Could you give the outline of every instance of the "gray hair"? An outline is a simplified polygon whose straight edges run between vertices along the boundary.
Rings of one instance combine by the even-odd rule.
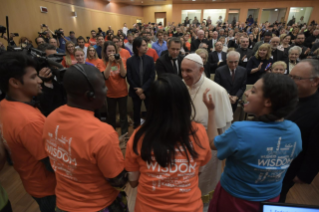
[[[239,61],[240,57],[240,53],[236,51],[231,51],[227,53],[226,58],[227,59],[231,56],[237,56]]]
[[[293,46],[293,47],[289,49],[288,54],[289,55],[290,55],[292,51],[297,50],[299,54],[299,57],[301,55],[302,51],[302,49],[298,46]]]
[[[204,43],[200,43],[199,47],[197,48],[205,48],[203,46],[208,44]]]
[[[312,72],[312,76],[317,77],[319,77],[319,61],[314,59],[305,59],[299,62],[302,63],[300,62],[305,63],[303,62],[307,63],[312,67],[311,72]]]

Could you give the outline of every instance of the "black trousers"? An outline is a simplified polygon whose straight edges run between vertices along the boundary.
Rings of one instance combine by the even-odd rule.
[[[33,198],[38,204],[41,212],[55,212],[56,210],[56,196],[54,195],[50,195],[52,196],[48,196],[40,198],[33,197]]]
[[[119,98],[111,98],[107,97],[108,111],[108,120],[109,124],[113,126],[114,129],[116,129],[116,108],[117,104],[119,105],[120,123],[121,129],[121,133],[122,135],[128,132],[128,128],[127,111],[127,96]]]
[[[133,111],[134,115],[133,113],[134,125],[134,129],[136,129],[139,125],[140,127],[140,121],[141,107],[142,101],[138,96],[134,96],[133,98],[132,96],[133,106]],[[147,95],[145,95],[147,97],[144,100],[145,105],[146,109],[147,111],[148,109],[148,102],[149,96]]]
[[[12,212],[12,209],[10,201],[8,199],[8,201],[4,208],[1,209],[0,212]]]

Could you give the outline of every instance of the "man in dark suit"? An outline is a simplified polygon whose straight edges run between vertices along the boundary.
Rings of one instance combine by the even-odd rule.
[[[249,38],[245,37],[241,37],[240,40],[240,48],[237,48],[236,51],[241,54],[240,55],[239,65],[245,68],[246,68],[247,63],[251,56],[252,58],[253,54],[253,53],[251,49],[248,49],[249,43]]]
[[[208,50],[209,52],[213,52],[213,49],[215,45],[218,41],[218,32],[216,31],[213,32],[212,40],[210,41],[208,41]]]
[[[311,56],[313,56],[317,54],[316,50],[319,49],[319,43],[315,43],[312,47],[310,53]]]
[[[277,48],[280,43],[280,38],[278,37],[273,37],[270,42],[270,45],[272,50],[271,54],[272,54],[273,63],[277,62],[278,61],[285,61],[287,59],[283,51],[278,50]]]
[[[203,30],[199,30],[197,33],[197,36],[198,38],[194,40],[192,40],[191,47],[191,52],[195,52],[198,48],[200,43],[205,42],[203,43],[207,43],[207,41],[208,40],[204,39],[204,32]]]
[[[214,74],[216,69],[226,64],[226,53],[222,51],[223,46],[221,42],[217,42],[216,44],[215,42],[215,51],[210,53],[209,52],[209,57],[208,61],[210,64],[210,73],[212,73]]]
[[[183,60],[183,56],[179,54],[181,47],[181,43],[180,38],[174,38],[176,37],[172,38],[171,38],[168,44],[168,53],[163,55],[156,61],[156,65],[155,68],[157,72],[158,76],[159,75],[163,73],[173,73],[178,75],[182,78],[180,69],[182,60]]]
[[[240,57],[239,53],[235,51],[232,51],[227,54],[227,65],[220,67],[216,70],[215,75],[214,81],[226,89],[229,95],[230,100],[232,105],[233,112],[235,111],[237,107],[238,101],[242,96],[246,89],[246,84],[247,74],[246,69],[238,65]]]
[[[140,125],[140,113],[142,100],[144,100],[145,106],[147,110],[148,107],[149,91],[151,83],[154,81],[155,77],[154,62],[152,57],[145,55],[147,49],[147,45],[145,40],[140,37],[136,37],[133,42],[133,48],[134,56],[130,57],[127,61],[127,79],[130,86],[129,90],[129,94],[132,98],[133,102],[134,120],[134,129]]]

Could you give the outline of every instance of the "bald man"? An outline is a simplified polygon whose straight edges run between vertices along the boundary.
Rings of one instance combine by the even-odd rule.
[[[117,132],[109,125],[94,117],[94,110],[101,108],[105,101],[106,92],[105,81],[98,69],[93,66],[82,64],[77,64],[68,68],[64,76],[63,84],[67,93],[68,99],[66,105],[60,107],[50,114],[45,123],[43,133],[47,154],[49,155],[53,170],[55,171],[57,182],[56,194],[57,198],[57,212],[66,211],[75,211],[80,208],[84,211],[111,211],[111,208],[120,208],[122,212],[126,209],[126,205],[122,202],[126,197],[114,187],[123,187],[127,181],[126,173],[124,169],[124,159],[121,151],[119,147],[119,141]]]
[[[288,58],[284,55],[284,52],[277,49],[278,45],[279,47],[280,42],[280,38],[278,37],[273,37],[270,42],[270,45],[272,50],[271,54],[272,54],[271,58],[273,59],[273,63],[277,62],[278,61],[284,61]]]
[[[197,33],[197,39],[193,40],[192,39],[191,46],[191,52],[195,52],[199,47],[199,44],[202,43],[207,43],[209,42],[205,39],[204,38],[204,32],[203,30],[199,30]]]

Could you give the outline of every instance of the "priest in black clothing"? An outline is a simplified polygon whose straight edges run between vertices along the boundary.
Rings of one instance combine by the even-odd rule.
[[[251,49],[248,49],[249,43],[249,38],[245,37],[241,37],[240,40],[240,48],[237,48],[236,51],[241,54],[240,55],[239,66],[241,66],[246,68],[248,60],[253,56],[253,53]]]
[[[284,52],[277,49],[278,45],[279,47],[280,42],[280,38],[278,37],[273,37],[270,42],[271,50],[272,50],[271,54],[272,54],[273,63],[277,62],[278,61],[285,61],[287,59],[285,55],[284,56]]]
[[[296,123],[300,129],[302,138],[302,151],[291,163],[286,173],[283,184],[279,202],[285,202],[286,196],[290,188],[296,183],[301,184],[305,183],[310,184],[318,173],[319,169],[319,109],[319,95],[318,91],[319,79],[319,62],[316,60],[311,60],[307,59],[301,61],[294,67],[290,73],[290,75],[294,80],[298,88],[299,102],[294,112],[285,118]]]
[[[205,39],[204,38],[204,32],[203,30],[199,30],[197,33],[197,39],[194,39],[191,43],[191,52],[195,52],[198,48],[200,43],[207,43],[209,42]]]

